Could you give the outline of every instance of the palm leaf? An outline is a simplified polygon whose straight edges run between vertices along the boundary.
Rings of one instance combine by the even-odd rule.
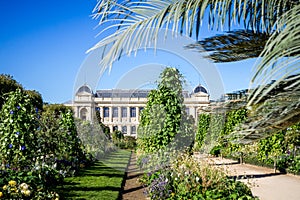
[[[204,53],[209,53],[203,56],[217,63],[220,62],[229,62],[238,61],[250,58],[257,58],[261,53],[267,41],[270,36],[266,33],[261,33],[255,32],[251,30],[239,30],[235,31],[231,31],[226,34],[214,36],[212,37],[206,38],[194,44],[187,45],[186,48],[189,49],[196,49],[201,53],[206,52]]]
[[[258,64],[255,70],[253,81],[253,89],[249,96],[248,107],[252,110],[252,114],[247,123],[243,124],[242,128],[234,133],[243,143],[251,142],[268,136],[280,130],[285,129],[294,124],[300,121],[300,36],[300,21],[297,19],[300,14],[300,4],[283,15],[282,18],[277,21],[277,25],[280,31],[278,34],[274,33],[270,38],[266,45],[264,50],[261,55],[262,59]]]
[[[139,0],[126,1],[112,0],[99,0],[94,10],[94,18],[99,20],[99,26],[103,25],[107,25],[109,30],[112,32],[112,37],[105,37],[97,44],[88,51],[88,52],[112,43],[112,47],[105,52],[101,65],[106,66],[112,66],[112,63],[120,57],[122,53],[130,54],[134,52],[136,53],[139,48],[146,48],[151,45],[155,47],[157,40],[159,30],[164,28],[173,30],[173,34],[184,33],[191,36],[196,33],[196,37],[198,37],[200,28],[205,15],[209,12],[209,19],[208,23],[211,28],[225,28],[226,21],[229,26],[233,23],[244,23],[247,28],[262,33],[268,33],[273,31],[275,20],[295,4],[296,0],[270,0],[266,1],[250,0],[160,0],[147,0],[143,1]],[[112,19],[117,19],[113,25],[109,25]]]

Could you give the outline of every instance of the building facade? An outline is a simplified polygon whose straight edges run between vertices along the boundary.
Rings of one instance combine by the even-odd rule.
[[[67,105],[72,107],[74,111],[75,117],[80,118],[83,120],[88,120],[93,122],[96,110],[100,111],[100,116],[103,123],[109,127],[111,131],[118,130],[122,131],[125,135],[136,136],[136,133],[139,122],[140,114],[146,105],[148,93],[152,90],[134,90],[116,89],[98,90],[94,93],[89,86],[85,85],[80,87],[77,91],[73,102]],[[187,91],[183,92],[185,108],[188,115],[192,115],[196,121],[199,114],[203,108],[210,104],[208,91],[203,86],[198,85],[190,95]]]

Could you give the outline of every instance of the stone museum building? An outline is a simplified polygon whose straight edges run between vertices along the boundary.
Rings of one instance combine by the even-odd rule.
[[[80,118],[83,120],[88,120],[93,122],[95,111],[99,109],[102,122],[106,125],[110,127],[111,131],[118,130],[122,131],[125,135],[136,136],[137,127],[139,123],[140,114],[146,105],[147,101],[147,95],[152,90],[138,89],[133,90],[131,89],[106,89],[98,90],[94,93],[88,85],[83,85],[76,92],[73,102],[65,105],[73,107],[75,117]],[[199,85],[190,93],[187,91],[183,91],[184,103],[186,107],[186,111],[188,115],[192,115],[197,122],[197,117],[202,109],[204,107],[208,106],[210,102],[208,92],[203,86]]]

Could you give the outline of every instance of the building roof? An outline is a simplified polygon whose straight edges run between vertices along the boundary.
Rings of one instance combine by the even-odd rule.
[[[104,89],[102,90],[97,90],[95,94],[95,97],[104,98],[147,98],[148,94],[150,93],[151,89]],[[190,97],[189,92],[187,91],[183,91],[183,95],[185,98]]]
[[[199,85],[194,89],[194,93],[197,93],[202,92],[208,94],[207,90],[201,85]]]
[[[91,95],[92,91],[89,86],[85,85],[81,86],[77,91],[77,93],[90,93]]]
[[[102,90],[97,90],[95,96],[95,97],[104,98],[146,98],[151,90],[145,90],[123,89],[104,89]]]

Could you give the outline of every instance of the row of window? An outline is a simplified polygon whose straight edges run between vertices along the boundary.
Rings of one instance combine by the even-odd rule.
[[[127,134],[127,126],[122,126],[122,130],[120,131],[124,134]],[[136,126],[131,126],[131,134],[136,134]],[[118,126],[114,126],[113,128],[113,132],[114,131],[118,130]]]
[[[118,107],[112,107],[112,117],[114,118],[119,117],[119,111]],[[123,118],[127,117],[127,107],[121,107],[121,117]],[[109,111],[110,113],[109,107],[103,107],[103,117],[109,117]],[[130,117],[136,117],[136,107],[130,107]],[[143,107],[139,107],[139,112],[140,112],[144,109]],[[98,108],[97,106],[96,110],[100,110],[99,106]]]

